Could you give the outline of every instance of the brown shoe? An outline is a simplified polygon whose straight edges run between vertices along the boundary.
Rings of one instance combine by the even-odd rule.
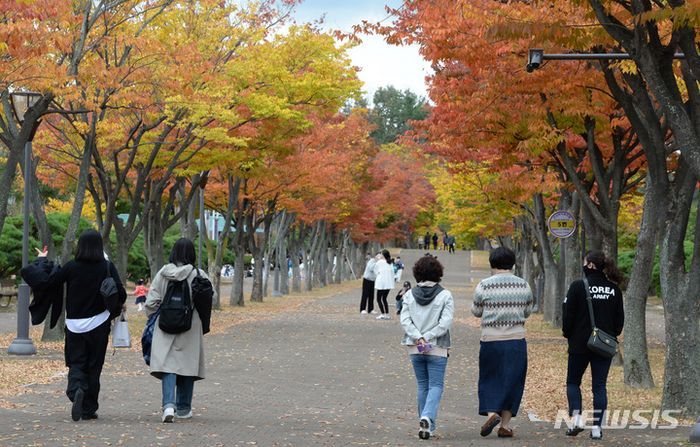
[[[497,414],[493,414],[492,416],[488,418],[486,422],[482,425],[480,433],[482,437],[488,436],[493,430],[501,421],[501,417]]]
[[[504,427],[500,427],[497,433],[498,437],[501,438],[509,438],[513,437],[513,430]]]

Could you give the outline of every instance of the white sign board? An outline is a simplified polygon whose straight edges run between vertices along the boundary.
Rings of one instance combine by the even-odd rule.
[[[548,218],[548,227],[550,232],[554,237],[561,238],[567,238],[574,234],[576,227],[576,221],[573,215],[567,211],[556,211]]]

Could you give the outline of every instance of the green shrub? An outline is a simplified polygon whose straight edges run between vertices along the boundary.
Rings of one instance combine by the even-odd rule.
[[[23,215],[7,217],[2,231],[0,234],[0,277],[7,277],[14,274],[19,275],[19,271],[21,267],[21,258],[23,231]],[[65,213],[52,213],[47,215],[47,222],[52,234],[52,240],[56,250],[60,250],[64,239],[70,217],[70,215]],[[45,245],[45,241],[38,241],[38,232],[33,217],[30,221],[31,228],[29,236],[29,252],[30,260],[36,256],[35,248],[40,248]],[[76,233],[76,238],[82,231],[93,228],[89,221],[81,218]]]

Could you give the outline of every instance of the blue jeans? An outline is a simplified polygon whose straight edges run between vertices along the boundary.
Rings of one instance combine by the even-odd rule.
[[[438,409],[443,391],[444,385],[444,377],[448,359],[443,357],[421,354],[410,355],[416,378],[417,384],[417,397],[419,418],[427,417],[431,420],[430,429],[434,431]]]
[[[163,373],[161,378],[162,384],[162,393],[163,397],[162,404],[164,409],[170,407],[176,409],[178,415],[186,415],[191,409],[191,404],[193,395],[194,377],[188,376],[182,376],[172,373]]]

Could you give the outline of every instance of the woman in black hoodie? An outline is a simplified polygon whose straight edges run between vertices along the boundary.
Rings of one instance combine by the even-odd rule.
[[[117,286],[119,302],[124,305],[126,298],[126,292],[121,282],[115,266],[105,258],[102,237],[97,231],[87,230],[79,237],[75,258],[59,268],[54,268],[51,262],[46,259],[47,253],[39,251],[39,259],[22,272],[30,286],[39,289],[67,287],[66,297],[65,360],[69,369],[66,393],[69,399],[73,402],[71,416],[74,421],[97,418],[98,400],[100,388],[100,377],[105,357],[110,329],[110,313],[100,292],[102,281],[109,275],[113,278]]]
[[[583,280],[576,280],[570,286],[563,307],[563,334],[568,340],[567,396],[569,404],[569,414],[574,417],[574,425],[566,431],[566,436],[577,436],[583,429],[585,422],[582,418],[582,400],[580,387],[582,376],[590,363],[591,369],[594,413],[593,418],[593,425],[590,437],[594,439],[602,439],[601,427],[607,405],[607,397],[606,382],[612,359],[603,357],[588,350],[587,343],[592,331],[585,287]],[[619,336],[622,332],[624,324],[624,312],[622,294],[619,286],[624,279],[612,260],[607,259],[602,251],[589,251],[584,258],[583,270],[588,283],[596,326],[608,334]]]

